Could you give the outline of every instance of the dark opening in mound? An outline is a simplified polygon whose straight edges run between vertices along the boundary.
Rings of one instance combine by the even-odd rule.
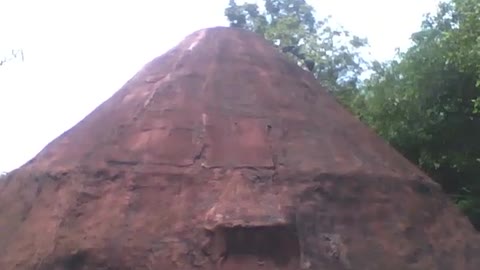
[[[240,226],[234,227],[221,227],[216,229],[212,237],[216,238],[212,241],[218,245],[217,249],[222,255],[221,263],[222,269],[239,269],[242,267],[248,267],[248,269],[255,269],[269,265],[277,267],[280,269],[294,269],[298,268],[300,255],[299,241],[295,229],[290,226],[269,226],[247,227]]]
[[[73,253],[64,257],[60,259],[60,261],[59,265],[61,265],[60,269],[69,270],[82,270],[86,268],[87,266],[87,261],[88,253],[85,251],[79,251],[74,253]]]

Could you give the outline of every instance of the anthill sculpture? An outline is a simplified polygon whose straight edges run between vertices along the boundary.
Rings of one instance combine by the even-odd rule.
[[[195,32],[173,49],[148,64],[116,93],[78,124],[53,141],[28,163],[11,173],[0,185],[0,270],[135,270],[242,269],[417,270],[480,270],[480,241],[472,226],[435,183],[345,110],[321,87],[310,73],[295,65],[261,37],[243,30],[218,27]]]

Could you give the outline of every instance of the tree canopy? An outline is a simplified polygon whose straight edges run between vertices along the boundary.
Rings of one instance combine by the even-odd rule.
[[[374,64],[374,74],[366,81],[362,105],[356,108],[356,113],[409,159],[416,163],[442,185],[445,191],[451,195],[459,205],[469,216],[475,225],[480,229],[480,114],[479,110],[480,86],[480,2],[473,0],[456,0],[441,4],[436,14],[426,16],[420,31],[412,35],[413,46],[399,56],[399,60]]]
[[[351,35],[348,31],[331,27],[328,18],[318,18],[313,8],[304,0],[262,0],[263,6],[247,3],[240,4],[232,0],[224,12],[233,27],[240,27],[262,35],[296,60],[308,59],[317,63],[312,71],[318,80],[335,94],[340,101],[406,157],[430,174],[444,189],[467,215],[475,226],[480,230],[480,0],[454,0],[440,3],[435,14],[426,15],[417,32],[412,34],[413,45],[390,61],[368,63],[361,57],[360,49],[367,44],[367,40]],[[367,68],[372,76],[360,81],[360,76]],[[299,61],[300,66],[306,64]]]
[[[336,92],[337,97],[346,105],[350,104],[352,95],[359,82],[359,76],[365,71],[367,64],[360,56],[360,49],[367,45],[367,40],[352,35],[347,31],[341,28],[335,28],[329,22],[329,18],[318,18],[313,7],[304,0],[263,0],[263,6],[250,3],[244,3],[240,5],[234,0],[230,0],[229,6],[225,10],[225,14],[233,27],[240,27],[260,34],[290,56],[301,65],[307,66],[311,61],[314,65],[311,70],[318,80],[330,90]]]

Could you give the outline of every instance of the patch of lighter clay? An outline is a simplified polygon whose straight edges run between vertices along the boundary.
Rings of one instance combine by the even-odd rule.
[[[206,30],[201,30],[199,34],[197,36],[193,41],[191,45],[189,46],[188,50],[192,51],[197,45],[199,41],[203,39],[205,36],[205,34]]]
[[[206,127],[207,123],[207,114],[203,113],[202,116],[202,122],[204,129]]]
[[[166,81],[170,80],[171,76],[170,73],[169,73],[155,84],[155,86],[151,92],[149,97],[148,98],[145,102],[144,104],[144,108],[145,108],[150,104],[153,99],[155,95],[159,89],[158,85],[163,82]]]

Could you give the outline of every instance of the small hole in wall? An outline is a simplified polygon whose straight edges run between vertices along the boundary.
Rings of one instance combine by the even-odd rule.
[[[79,251],[65,258],[65,260],[63,264],[65,270],[81,270],[85,266],[87,258],[87,252],[83,251]]]
[[[289,226],[279,225],[280,226],[230,227],[217,228],[213,234],[214,242],[219,246],[215,249],[220,253],[220,261],[221,269],[229,270],[244,269],[269,269],[268,267],[288,270],[298,269],[300,254],[299,242],[295,230]]]
[[[416,192],[421,194],[424,195],[431,195],[432,191],[430,187],[426,184],[421,182],[416,182],[418,183],[414,183],[413,188]]]
[[[272,126],[269,124],[266,126],[267,130],[268,135],[271,131],[272,129]]]

